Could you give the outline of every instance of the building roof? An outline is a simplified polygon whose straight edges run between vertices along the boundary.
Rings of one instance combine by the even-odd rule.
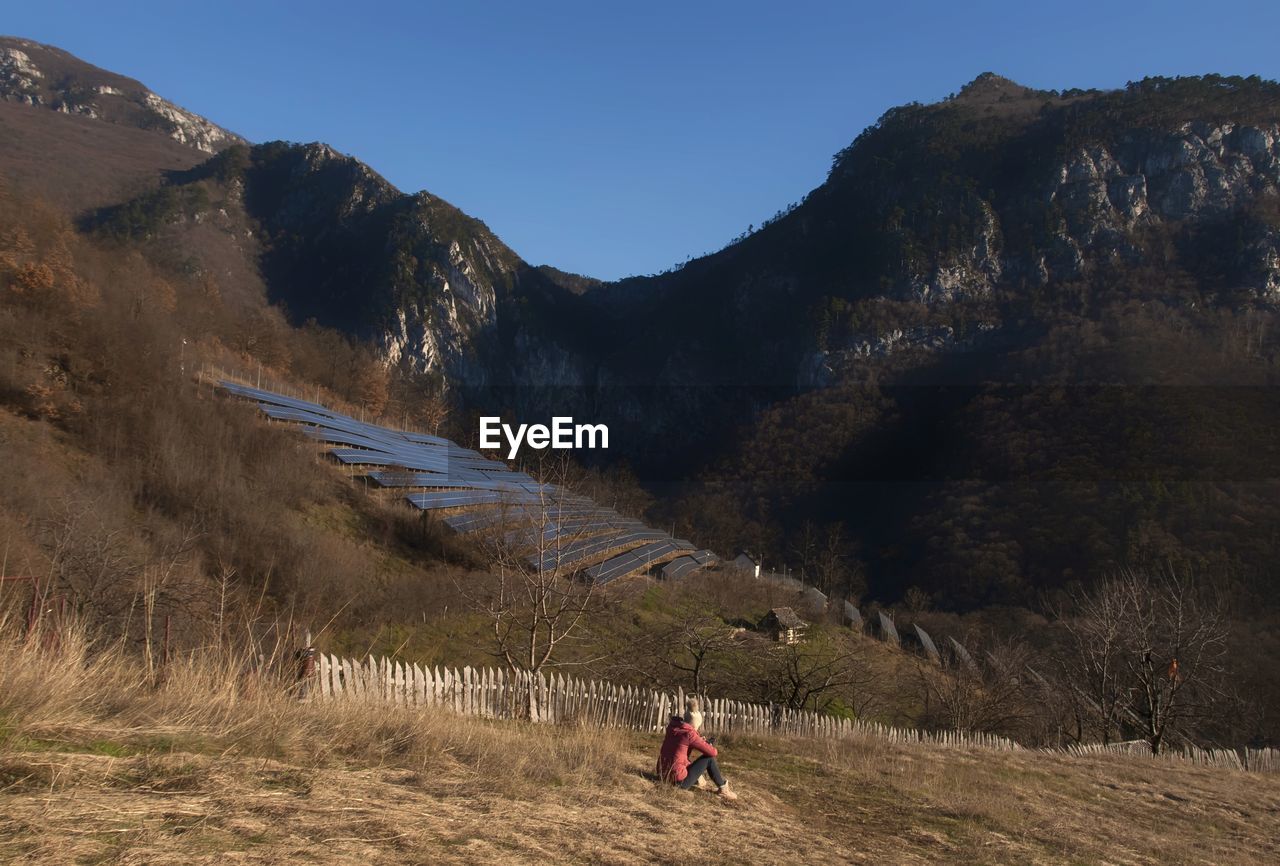
[[[762,625],[768,623],[772,620],[784,628],[794,629],[807,627],[807,623],[800,618],[792,608],[788,607],[772,608],[762,621]]]

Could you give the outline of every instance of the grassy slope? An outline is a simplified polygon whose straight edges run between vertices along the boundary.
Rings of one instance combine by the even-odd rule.
[[[581,861],[607,863],[678,862],[709,857],[720,862],[969,862],[1274,863],[1280,852],[1273,830],[1280,811],[1280,780],[1226,771],[1152,765],[1140,759],[1079,759],[1033,753],[1010,755],[858,742],[837,747],[809,742],[729,742],[726,763],[742,798],[730,806],[709,793],[683,794],[655,784],[647,776],[657,736],[590,735],[579,731],[536,731],[509,725],[486,732],[517,766],[515,778],[502,775],[502,755],[446,754],[425,770],[409,762],[300,764],[247,755],[223,755],[217,743],[200,752],[130,749],[100,741],[72,752],[9,748],[0,756],[0,855],[7,862],[319,862],[340,863]],[[555,740],[562,755],[578,750],[587,736],[597,736],[618,759],[602,776],[571,771],[543,780],[519,777],[525,754]],[[460,723],[445,719],[426,722],[454,728]]]
[[[741,799],[731,805],[706,792],[683,793],[655,782],[650,772],[659,736],[494,722],[352,702],[300,703],[262,679],[245,679],[243,657],[219,646],[176,660],[156,679],[126,652],[91,647],[73,628],[54,654],[22,641],[13,622],[0,623],[0,817],[0,863],[271,863],[540,862],[645,863],[715,859],[719,862],[1270,863],[1279,858],[1280,777],[1160,763],[1137,757],[1082,758],[1036,752],[1000,753],[850,739],[839,743],[725,736],[723,764]]]

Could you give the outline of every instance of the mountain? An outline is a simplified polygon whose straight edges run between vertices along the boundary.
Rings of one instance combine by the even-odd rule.
[[[0,167],[11,181],[72,213],[91,213],[85,222],[131,242],[148,240],[161,257],[183,259],[185,269],[212,269],[238,287],[232,293],[251,296],[261,291],[288,310],[298,324],[313,320],[376,342],[387,361],[412,372],[436,372],[479,388],[504,377],[500,342],[514,340],[514,327],[499,335],[498,312],[516,306],[516,296],[540,298],[537,307],[553,309],[562,298],[592,289],[599,281],[551,268],[529,266],[479,222],[427,192],[406,196],[360,162],[323,145],[271,144],[251,147],[239,136],[162,98],[137,81],[90,65],[55,47],[13,37],[0,37],[0,127],[7,140]]]
[[[155,188],[165,172],[190,168],[207,158],[212,149],[240,140],[210,122],[170,105],[134,80],[94,67],[58,49],[24,40],[0,36],[0,136],[5,144],[0,150],[0,169],[6,180],[70,214],[119,202]]]
[[[14,37],[0,37],[0,99],[86,117],[124,126],[158,131],[180,143],[209,154],[244,139],[160,97],[135,80],[95,67],[58,48]]]
[[[786,383],[817,384],[825,371],[868,354],[898,351],[914,343],[960,345],[966,336],[930,323],[964,308],[976,316],[968,331],[1007,328],[1013,308],[1033,305],[1097,307],[1098,297],[1068,297],[1069,286],[1109,281],[1116,271],[1152,266],[1186,273],[1211,303],[1272,303],[1280,299],[1280,251],[1273,206],[1280,161],[1280,88],[1269,82],[1222,78],[1147,80],[1115,92],[1037,92],[986,74],[943,103],[894,108],[837,156],[827,181],[797,206],[743,241],[670,274],[620,283],[592,294],[603,315],[670,317],[699,329],[711,314],[743,342],[772,346],[763,353],[712,350],[707,357],[737,367],[755,353],[749,376]],[[868,304],[912,311],[890,326],[866,327]],[[1228,234],[1233,246],[1213,256],[1203,255],[1221,239]],[[692,334],[676,329],[673,341],[687,346]],[[631,357],[631,345],[621,344],[616,354]]]
[[[1036,91],[986,73],[940,104],[895,108],[836,157],[827,182],[753,235],[671,273],[599,285],[528,265],[476,220],[426,192],[405,196],[360,163],[322,146],[268,145],[249,150],[243,188],[244,213],[264,230],[263,271],[272,292],[300,322],[312,317],[374,341],[390,364],[443,377],[471,404],[546,414],[552,403],[634,427],[628,457],[647,455],[662,466],[700,464],[721,430],[744,423],[759,406],[866,371],[869,359],[968,354],[978,346],[1025,344],[1053,316],[1066,313],[1096,319],[1109,302],[1140,299],[1221,309],[1270,305],[1280,298],[1280,250],[1275,201],[1280,150],[1276,84],[1237,78],[1150,79],[1117,91]],[[218,157],[202,170],[170,177],[173,189],[223,176]],[[1138,274],[1158,270],[1158,286]]]
[[[386,364],[410,375],[432,375],[473,393],[511,381],[509,359],[519,356],[525,327],[533,326],[554,339],[573,337],[554,311],[572,302],[591,280],[528,264],[481,223],[428,191],[405,195],[364,164],[325,145],[276,142],[256,146],[235,145],[191,170],[168,172],[163,186],[122,204],[96,210],[84,223],[100,234],[158,250],[185,249],[195,257],[192,267],[239,258],[242,270],[257,268],[269,299],[286,310],[294,324],[314,323],[339,329],[377,346]]]
[[[1116,91],[1041,91],[987,73],[939,103],[893,108],[835,157],[827,181],[751,235],[669,273],[604,283],[528,264],[476,219],[428,192],[405,194],[356,159],[321,144],[232,144],[201,160],[152,169],[162,182],[88,209],[81,226],[173,270],[218,277],[224,302],[240,291],[245,310],[266,297],[297,327],[328,326],[370,347],[399,378],[428,393],[448,393],[459,418],[481,410],[532,422],[567,413],[612,426],[611,450],[591,457],[630,465],[660,500],[653,517],[722,552],[743,546],[774,562],[825,575],[830,588],[892,601],[914,588],[946,607],[1032,602],[1038,594],[1130,563],[1172,561],[1229,576],[1251,599],[1265,596],[1280,546],[1264,528],[1280,520],[1276,447],[1277,303],[1280,299],[1280,85],[1259,79],[1215,76],[1141,80]],[[169,133],[12,105],[27,115],[93,124],[95,142],[112,129],[176,146]],[[273,364],[278,353],[253,334],[242,345]],[[47,56],[19,47],[35,68],[53,68]]]

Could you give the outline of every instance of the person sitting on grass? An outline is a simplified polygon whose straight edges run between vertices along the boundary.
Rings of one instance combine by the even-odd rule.
[[[657,772],[660,778],[687,790],[697,785],[705,771],[717,786],[720,796],[727,800],[736,800],[737,796],[729,787],[718,766],[716,748],[701,737],[695,726],[681,716],[673,715],[668,723],[658,759]],[[694,698],[687,706],[687,718],[697,718],[701,716],[697,702]],[[697,750],[701,755],[695,760],[690,760],[689,749]]]

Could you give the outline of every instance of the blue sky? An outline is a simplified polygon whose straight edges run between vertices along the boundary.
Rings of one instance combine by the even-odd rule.
[[[426,188],[481,219],[527,260],[606,278],[652,272],[709,251],[804,195],[823,180],[832,155],[893,104],[940,99],[987,69],[1042,88],[1115,87],[1142,76],[1224,72],[1280,78],[1280,2],[1159,2],[1043,4],[1004,2],[690,2],[354,2],[78,3],[10,3],[0,24],[4,32],[58,45],[91,62],[139,79],[160,94],[254,140],[324,141],[363,160],[407,192]]]

